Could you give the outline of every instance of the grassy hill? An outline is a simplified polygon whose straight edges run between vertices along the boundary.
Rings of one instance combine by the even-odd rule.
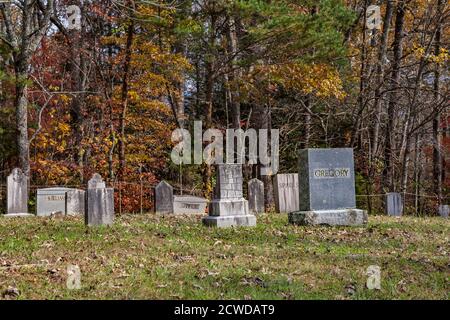
[[[259,217],[257,228],[209,229],[202,226],[199,217],[157,217],[153,215],[126,215],[117,218],[113,228],[86,229],[82,218],[14,219],[0,218],[0,299],[217,299],[416,299],[449,299],[449,252],[450,221],[442,218],[424,218],[371,216],[367,228],[298,227],[287,224],[287,215],[269,214]],[[69,264],[78,264],[82,272],[82,290],[68,290],[66,286],[66,269]],[[369,265],[381,266],[381,290],[366,289],[366,270]]]

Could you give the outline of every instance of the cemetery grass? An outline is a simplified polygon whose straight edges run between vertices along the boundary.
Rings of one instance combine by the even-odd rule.
[[[160,217],[148,215],[124,215],[117,218],[114,226],[88,229],[84,225],[82,218],[64,218],[0,219],[0,299],[449,299],[449,220],[440,218],[427,218],[371,216],[367,227],[301,227],[288,225],[286,215],[269,214],[258,217],[258,226],[254,228],[218,229],[202,227],[200,217]],[[66,285],[66,269],[69,264],[79,265],[82,273],[81,290],[67,290]],[[369,265],[381,266],[381,290],[366,289],[366,270]]]

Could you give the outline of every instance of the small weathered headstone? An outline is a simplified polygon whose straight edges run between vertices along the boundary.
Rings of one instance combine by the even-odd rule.
[[[105,188],[106,188],[106,185],[101,176],[97,173],[96,172],[88,182],[88,189]]]
[[[193,196],[174,196],[174,200],[173,204],[174,214],[178,215],[185,214],[205,214],[208,201],[207,199]]]
[[[306,149],[300,151],[299,164],[299,181],[300,211],[289,214],[289,222],[294,224],[309,225],[361,225],[367,223],[368,218],[367,211],[356,209],[355,183],[353,150],[348,148],[341,149]]]
[[[77,290],[81,289],[81,271],[79,266],[77,265],[68,265],[67,268],[67,276],[66,285],[67,289],[72,290]]]
[[[265,212],[264,195],[264,183],[261,181],[255,178],[256,179],[251,179],[248,183],[248,195],[249,209],[251,213],[256,214],[263,213]]]
[[[87,226],[111,225],[114,220],[114,189],[111,188],[101,187],[106,185],[105,184],[99,175],[95,174],[92,179],[88,183],[88,188],[86,192],[86,199],[85,222]]]
[[[243,183],[242,168],[241,164],[218,164],[216,171],[217,177],[214,195],[214,199],[209,203],[209,216],[204,218],[203,219],[203,223],[208,226],[222,227],[241,226],[256,226],[256,218],[254,215],[249,213],[248,202],[243,197]]]
[[[299,210],[299,174],[277,174],[274,178],[274,188],[275,204],[276,212],[281,213],[287,213],[294,212]]]
[[[28,213],[28,180],[27,176],[23,173],[21,169],[15,168],[12,172],[7,179],[7,213],[4,217],[8,217],[33,216]]]
[[[85,201],[86,193],[84,190],[74,189],[66,192],[65,207],[65,214],[68,215],[83,215],[85,212]]]
[[[366,285],[367,289],[372,290],[376,289],[377,290],[381,290],[381,268],[376,265],[372,265],[367,268],[367,269],[366,273],[368,277],[366,283]]]
[[[55,213],[60,212],[64,215],[66,214],[66,193],[74,189],[70,188],[58,187],[54,187],[52,188],[38,189],[36,195],[36,212],[37,216],[50,216]]]
[[[165,181],[161,181],[155,188],[155,214],[174,214],[174,203],[173,188],[170,184]]]
[[[386,211],[387,215],[392,216],[402,216],[403,210],[403,202],[401,193],[393,192],[391,193],[387,193],[386,196]]]
[[[450,213],[450,206],[448,205],[440,205],[438,209],[439,214],[441,217],[448,218]]]

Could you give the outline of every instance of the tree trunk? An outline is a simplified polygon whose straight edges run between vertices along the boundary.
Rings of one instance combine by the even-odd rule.
[[[119,154],[119,180],[123,182],[125,168],[126,164],[125,147],[126,142],[125,141],[126,137],[125,136],[126,116],[128,105],[128,96],[129,82],[128,84],[129,77],[131,60],[132,48],[134,33],[134,23],[131,18],[129,24],[127,31],[127,38],[125,52],[124,70],[123,74],[122,85],[121,98],[122,108],[119,121],[120,132],[118,144]]]
[[[311,133],[311,112],[310,114],[311,106],[311,99],[310,95],[307,95],[305,101],[306,108],[305,109],[305,137],[304,148],[306,149],[310,147]]]
[[[441,113],[437,112],[433,120],[433,169],[434,187],[434,191],[437,197],[438,206],[442,204],[442,196],[443,198],[442,189],[442,174],[443,170],[442,151],[441,153],[442,145],[442,140],[440,128],[441,122]],[[434,98],[436,102],[439,98],[440,84],[440,77],[441,73],[439,64],[436,64],[434,74]],[[442,17],[437,23],[439,24],[436,32],[434,54],[437,55],[440,53],[442,32]],[[444,0],[438,0],[438,11],[442,12]]]
[[[365,106],[364,97],[366,89],[367,84],[366,77],[367,51],[366,44],[366,24],[367,16],[366,14],[369,1],[365,0],[364,3],[363,31],[362,41],[361,56],[361,65],[359,75],[360,79],[359,92],[357,100],[357,111],[355,116],[356,118],[353,124],[353,128],[351,136],[350,147],[357,145],[362,115],[364,111]]]
[[[27,77],[27,73],[23,71],[19,71],[16,75],[17,76],[15,104],[14,102],[16,113],[16,124],[18,133],[17,137],[17,141],[19,161],[19,165],[22,170],[27,177],[30,177],[30,166],[29,151],[28,128],[28,112],[27,89],[27,85],[23,82]]]
[[[27,86],[26,82],[29,75],[29,65],[33,54],[38,48],[50,22],[50,18],[53,13],[54,0],[48,0],[45,5],[40,2],[34,1],[22,1],[20,8],[21,12],[16,15],[11,15],[10,4],[3,4],[0,9],[2,17],[0,21],[6,33],[7,44],[11,47],[12,52],[15,76],[15,94],[14,105],[16,112],[17,145],[18,151],[19,165],[25,174],[30,177],[29,141],[28,138],[28,115]],[[37,13],[40,18],[39,24],[35,24]]]
[[[372,160],[376,159],[378,154],[380,126],[381,122],[382,104],[383,97],[382,93],[385,63],[387,58],[387,45],[392,17],[393,13],[393,9],[394,5],[392,0],[388,0],[386,6],[386,11],[383,24],[383,29],[378,57],[376,73],[376,87],[374,96],[375,96],[374,108],[376,113],[372,139]]]
[[[253,108],[254,112],[254,116],[253,116],[255,124],[258,129],[267,129],[269,134],[272,126],[271,122],[271,112],[270,107],[266,104],[262,105],[257,103]],[[266,211],[273,209],[274,205],[274,197],[272,175],[260,175],[265,166],[261,164],[258,164],[258,175],[264,184],[265,203],[265,207]],[[268,137],[268,150],[274,151],[270,149],[270,143],[271,139],[272,138]],[[271,158],[271,153],[268,152],[267,156]],[[264,170],[267,172],[270,170]]]
[[[239,87],[237,82],[239,78],[238,72],[235,70],[237,61],[238,43],[236,31],[235,20],[231,15],[228,20],[227,33],[228,46],[229,58],[229,67],[230,71],[229,76],[229,80],[231,85],[230,90],[230,103],[232,114],[232,124],[234,129],[240,129],[241,125],[241,109],[240,100]]]
[[[394,54],[392,66],[392,72],[390,82],[391,93],[388,105],[387,124],[385,134],[385,140],[386,138],[384,153],[384,158],[385,164],[383,172],[383,186],[385,190],[394,191],[395,188],[394,179],[393,147],[394,143],[394,122],[397,100],[397,93],[396,91],[399,84],[400,76],[400,70],[402,54],[403,30],[405,11],[405,6],[404,1],[399,1],[396,10],[396,17],[393,50]]]
[[[85,39],[84,28],[85,24],[84,19],[84,8],[79,2],[78,4],[81,10],[81,31],[75,33],[74,41],[69,44],[70,45],[72,61],[72,78],[75,84],[75,90],[77,92],[73,99],[71,107],[72,130],[73,130],[75,137],[75,144],[78,148],[78,152],[74,153],[74,159],[79,168],[79,173],[82,183],[84,180],[84,156],[85,150],[83,146],[84,120],[83,110],[85,99],[85,95],[84,93],[86,84],[87,68],[86,60],[84,54],[84,44]]]
[[[214,78],[215,56],[214,46],[215,42],[216,17],[213,12],[210,19],[211,23],[209,33],[209,37],[208,41],[209,45],[209,55],[205,58],[207,59],[206,63],[205,84],[206,82],[205,93],[205,98],[206,110],[205,123],[206,129],[210,129],[212,126],[213,102]],[[212,173],[211,166],[205,163],[203,165],[203,185],[204,195],[206,198],[210,198],[212,191],[212,186],[211,175]]]

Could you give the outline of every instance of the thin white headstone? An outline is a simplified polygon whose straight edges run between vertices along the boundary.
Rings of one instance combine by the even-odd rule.
[[[23,173],[21,169],[15,168],[12,172],[7,179],[7,216],[29,216],[28,211],[28,180],[27,176]]]

